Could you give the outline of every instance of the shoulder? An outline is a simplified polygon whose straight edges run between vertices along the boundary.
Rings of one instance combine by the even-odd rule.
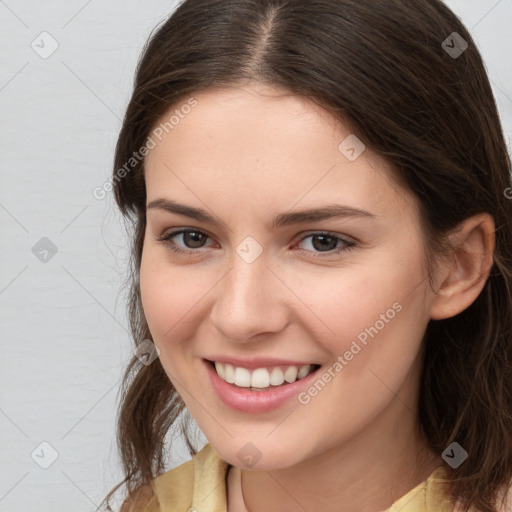
[[[225,506],[226,502],[226,492],[225,481],[229,467],[228,463],[221,459],[212,446],[208,443],[188,461],[157,477],[153,482],[156,492],[156,496],[149,485],[139,488],[139,495],[124,503],[121,512],[162,512],[166,510],[188,510],[195,503],[202,502],[204,507],[205,500],[216,505],[212,510]],[[131,503],[136,504],[134,509],[130,510]]]

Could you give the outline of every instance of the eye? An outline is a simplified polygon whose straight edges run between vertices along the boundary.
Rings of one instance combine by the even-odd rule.
[[[170,232],[157,240],[168,246],[174,252],[182,254],[192,255],[200,251],[187,250],[181,248],[175,243],[175,238],[181,236],[185,244],[190,244],[190,249],[196,249],[201,248],[204,241],[209,236],[200,230],[188,228],[190,229],[182,229]]]
[[[338,254],[342,252],[351,250],[356,244],[356,242],[346,240],[332,233],[326,232],[319,232],[317,233],[309,234],[301,239],[300,243],[310,238],[311,240],[310,246],[315,250],[320,252],[316,253],[310,250],[305,251],[301,249],[301,252],[305,252],[314,257],[317,258],[332,256],[334,254]],[[341,247],[337,246],[339,242],[343,243]]]
[[[157,239],[158,241],[163,243],[176,253],[187,255],[196,255],[202,251],[197,250],[204,247],[204,241],[211,237],[199,229],[183,228],[178,230],[172,231]],[[297,249],[305,254],[316,258],[327,257],[349,250],[356,246],[356,242],[346,240],[335,234],[327,232],[316,232],[308,235],[302,238],[299,243],[311,238],[311,246],[314,250]],[[175,240],[177,237],[181,237],[184,244],[185,248],[180,247]]]

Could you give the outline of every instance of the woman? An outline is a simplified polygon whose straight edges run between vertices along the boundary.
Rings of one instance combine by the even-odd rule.
[[[130,316],[137,352],[126,371],[119,420],[118,437],[129,495],[123,511],[206,510],[210,511],[339,510],[350,512],[471,510],[497,512],[512,478],[512,329],[510,161],[485,67],[473,39],[455,15],[440,0],[385,1],[187,0],[152,34],[139,63],[135,84],[116,149],[113,183],[117,205],[134,227]],[[182,412],[189,412],[209,441],[198,454],[182,427],[193,460],[165,473],[165,437]]]

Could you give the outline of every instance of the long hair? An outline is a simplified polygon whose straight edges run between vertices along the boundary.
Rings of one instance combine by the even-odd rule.
[[[172,107],[186,104],[197,93],[210,87],[238,85],[254,81],[278,87],[316,102],[348,125],[361,140],[391,164],[393,177],[418,199],[431,286],[438,258],[449,253],[447,234],[468,217],[481,212],[491,213],[496,226],[493,265],[482,292],[468,308],[451,318],[429,322],[423,340],[424,352],[419,401],[419,420],[431,449],[439,455],[455,440],[468,452],[468,461],[449,471],[454,496],[469,510],[471,506],[482,512],[497,512],[499,491],[510,484],[512,477],[512,212],[511,163],[490,84],[480,53],[468,30],[448,7],[439,0],[186,0],[150,35],[137,66],[134,88],[117,142],[112,180],[114,197],[127,224],[132,242],[128,312],[135,346],[152,337],[141,307],[139,272],[146,224],[144,158],[133,158],[146,145],[154,127]],[[125,371],[116,433],[125,477],[107,496],[106,502],[123,483],[133,501],[154,491],[153,479],[164,471],[167,434],[186,407],[158,361],[143,366],[135,355]],[[181,427],[191,456],[196,453],[187,433],[187,425]]]

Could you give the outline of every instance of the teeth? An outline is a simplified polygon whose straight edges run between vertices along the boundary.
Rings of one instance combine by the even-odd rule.
[[[291,366],[286,369],[286,370],[284,374],[284,378],[288,383],[292,383],[296,381],[298,375],[298,371],[296,366]]]
[[[262,388],[270,386],[270,376],[268,371],[264,368],[260,368],[255,370],[254,370],[251,376],[251,386],[253,387]]]
[[[270,375],[270,384],[274,386],[277,386],[283,384],[284,380],[284,376],[282,371],[279,367],[275,367],[272,371]]]
[[[298,379],[301,379],[308,375],[310,365],[303,365],[298,372]]]
[[[219,376],[224,380],[225,380],[224,367],[223,365],[217,362],[215,362],[215,368]]]
[[[270,370],[266,368],[258,368],[251,371],[242,367],[233,367],[232,365],[215,362],[215,368],[217,373],[221,379],[231,384],[241,387],[249,388],[249,387],[261,389],[271,386],[278,386],[284,383],[292,383],[305,377],[314,370],[314,365],[307,364],[299,367],[295,366],[279,367],[274,367]]]
[[[234,376],[234,382],[237,386],[244,387],[250,387],[251,385],[251,374],[249,370],[245,368],[240,367],[236,367],[235,369]]]
[[[221,367],[224,366],[224,377],[220,376],[222,378],[228,383],[233,384],[234,382],[235,371],[233,366],[229,364],[223,365],[220,363],[216,363],[219,364]]]

